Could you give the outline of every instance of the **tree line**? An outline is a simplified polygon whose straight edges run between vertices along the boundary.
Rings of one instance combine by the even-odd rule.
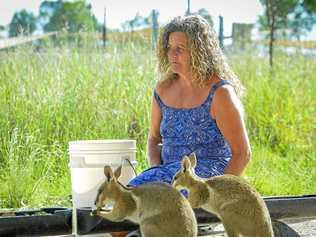
[[[103,23],[100,23],[92,12],[92,6],[83,0],[68,1],[62,0],[51,1],[45,0],[41,4],[37,15],[24,9],[20,11],[15,12],[8,26],[0,26],[0,31],[7,30],[10,37],[14,37],[21,34],[26,35],[31,35],[37,30],[42,30],[43,32],[60,31],[64,31],[73,33],[83,31],[102,31],[102,27]],[[259,0],[265,9],[264,15],[259,16],[258,23],[260,30],[271,31],[270,38],[276,37],[276,31],[283,29],[287,29],[281,33],[289,37],[294,37],[299,40],[301,36],[312,30],[316,20],[316,0]],[[143,27],[150,27],[152,16],[143,17],[138,12],[133,19],[126,20],[122,25],[123,30],[130,31]],[[202,15],[212,26],[213,22],[212,17],[206,9],[202,8],[195,13]]]
[[[92,6],[83,0],[66,1],[62,0],[51,1],[45,0],[40,5],[38,14],[36,15],[26,10],[15,12],[8,26],[0,26],[0,31],[5,31],[7,30],[9,37],[15,37],[19,35],[31,35],[37,30],[44,32],[61,31],[72,33],[79,32],[102,32],[104,23],[100,23],[92,12]],[[259,0],[264,8],[264,12],[258,19],[259,31],[268,33],[265,34],[269,41],[270,66],[273,64],[273,47],[274,41],[278,38],[282,38],[300,40],[303,35],[311,31],[315,25],[316,21],[316,0]],[[133,31],[141,28],[150,27],[152,24],[152,12],[149,16],[144,17],[137,13],[133,19],[127,20],[122,24],[123,31]],[[212,17],[206,9],[202,8],[195,13],[200,15],[206,19],[213,26],[213,21]],[[120,31],[117,29],[107,29],[107,31]],[[155,12],[159,15],[158,11]]]
[[[39,12],[37,16],[33,13],[24,9],[20,11],[15,12],[8,26],[0,26],[0,31],[4,31],[7,29],[9,37],[15,37],[21,35],[32,35],[36,30],[40,30],[46,33],[53,31],[61,31],[73,33],[78,32],[89,32],[93,31],[102,32],[103,23],[100,23],[92,12],[92,6],[84,1],[80,0],[70,1],[61,0],[53,1],[46,1],[48,0],[42,2],[39,8]],[[122,23],[122,29],[125,31],[132,31],[140,28],[149,27],[152,25],[152,13],[145,17],[140,15],[140,13],[136,13],[135,17]],[[211,16],[205,8],[200,8],[197,13],[204,17],[210,24],[214,24]],[[118,31],[118,29],[106,29],[110,31]],[[158,11],[155,12],[159,15]]]

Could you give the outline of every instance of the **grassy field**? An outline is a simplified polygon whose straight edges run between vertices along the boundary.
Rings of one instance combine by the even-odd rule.
[[[118,139],[129,138],[137,140],[138,172],[146,168],[146,142],[150,113],[150,104],[153,88],[157,80],[156,73],[156,60],[149,46],[138,43],[126,43],[118,45],[111,45],[105,50],[91,47],[81,48],[66,46],[59,48],[49,47],[39,52],[27,47],[0,53],[0,208],[36,207],[47,206],[70,206],[69,197],[71,185],[68,164],[68,142],[72,140],[95,139]],[[267,58],[261,58],[249,53],[229,56],[232,66],[247,88],[247,94],[242,98],[246,112],[246,118],[253,151],[253,158],[244,176],[252,184],[264,195],[287,195],[316,193],[316,161],[315,126],[316,110],[316,59],[298,54],[288,56],[278,52],[273,75],[269,72]]]

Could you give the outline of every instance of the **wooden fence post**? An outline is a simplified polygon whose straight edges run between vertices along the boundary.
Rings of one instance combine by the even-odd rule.
[[[187,8],[186,15],[190,15],[191,13],[190,4],[190,0],[187,0]]]
[[[103,29],[102,34],[103,32],[102,36],[103,44],[104,49],[106,46],[106,32],[107,34],[106,29],[106,8],[104,8],[104,20]]]
[[[158,36],[159,27],[158,20],[158,14],[157,10],[152,10],[152,49],[155,49],[156,47]]]
[[[223,17],[221,16],[219,16],[219,37],[218,35],[220,47],[223,49],[224,47],[224,28]]]

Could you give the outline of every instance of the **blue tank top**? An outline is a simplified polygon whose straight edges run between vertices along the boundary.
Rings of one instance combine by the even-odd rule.
[[[163,103],[158,94],[154,90],[154,96],[161,109],[162,114],[162,118],[160,126],[160,132],[162,139],[162,150],[161,157],[163,164],[181,160],[183,156],[195,152],[198,159],[198,163],[204,162],[208,160],[219,160],[223,159],[227,161],[232,156],[230,147],[226,141],[218,128],[215,120],[210,116],[210,108],[215,90],[225,84],[229,84],[228,81],[222,80],[221,81],[213,85],[205,101],[200,106],[192,108],[173,108]]]
[[[144,171],[129,182],[128,186],[137,186],[149,182],[164,182],[171,183],[173,177],[179,170],[181,166],[181,161],[184,156],[195,152],[197,157],[197,164],[195,168],[195,173],[202,178],[207,178],[218,175],[222,175],[226,166],[232,155],[230,147],[224,138],[217,126],[216,121],[210,116],[210,108],[215,90],[229,82],[221,79],[221,81],[213,85],[206,100],[200,106],[193,108],[175,108],[165,105],[155,90],[154,96],[161,110],[162,116],[160,127],[160,131],[162,139],[162,149],[161,154],[162,164],[150,168]]]

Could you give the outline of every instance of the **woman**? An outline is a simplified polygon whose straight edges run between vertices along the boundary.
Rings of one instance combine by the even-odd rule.
[[[197,159],[196,174],[204,178],[224,174],[231,174],[240,176],[244,170],[251,156],[250,146],[243,118],[243,110],[239,97],[243,89],[239,80],[229,67],[218,43],[215,32],[204,19],[196,15],[184,17],[176,17],[164,27],[160,36],[157,52],[161,79],[155,88],[152,103],[152,113],[148,143],[149,164],[152,167],[130,181],[129,186],[136,186],[147,182],[160,181],[171,183],[174,174],[179,170],[181,159],[192,152],[196,153]]]

